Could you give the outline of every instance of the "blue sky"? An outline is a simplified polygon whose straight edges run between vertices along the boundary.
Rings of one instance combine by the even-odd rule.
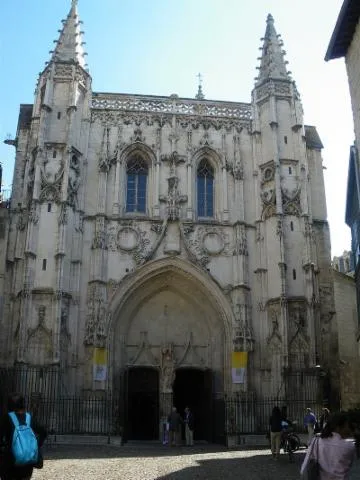
[[[302,97],[306,123],[316,125],[325,147],[323,151],[328,212],[331,230],[332,254],[337,256],[350,247],[350,232],[344,221],[346,185],[349,148],[354,138],[351,108],[344,59],[324,63],[324,56],[343,0],[303,0],[299,2],[284,0],[79,0],[79,14],[84,23],[87,59],[92,77],[94,91],[168,95],[175,93],[183,97],[193,97],[197,90],[197,73],[201,72],[204,78],[203,89],[207,99],[228,100],[250,102],[258,62],[260,39],[264,34],[267,13],[272,13],[277,31],[282,35],[289,65]],[[2,95],[0,115],[0,139],[15,135],[20,103],[32,103],[38,73],[43,69],[59,29],[70,8],[71,0],[2,0],[0,26],[0,84]],[[11,186],[14,155],[14,148],[0,143],[0,160],[4,166],[3,189]]]

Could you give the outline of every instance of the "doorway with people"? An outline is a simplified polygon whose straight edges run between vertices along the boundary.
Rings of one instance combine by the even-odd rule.
[[[212,441],[213,432],[212,431],[212,372],[210,369],[188,368],[177,368],[173,388],[173,403],[179,413],[184,417],[184,411],[186,407],[189,407],[194,417],[194,441]]]

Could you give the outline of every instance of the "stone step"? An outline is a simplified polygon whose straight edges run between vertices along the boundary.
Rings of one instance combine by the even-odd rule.
[[[53,444],[62,445],[60,444],[67,445],[71,444],[76,445],[106,445],[121,446],[122,438],[118,436],[91,435],[58,435],[50,434],[46,440],[45,445],[50,446],[55,445]]]

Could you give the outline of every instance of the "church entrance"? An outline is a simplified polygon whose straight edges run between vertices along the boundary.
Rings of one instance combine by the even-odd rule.
[[[176,374],[173,389],[173,404],[181,415],[184,416],[184,410],[187,405],[193,413],[195,426],[194,431],[194,439],[200,441],[213,441],[212,420],[212,371],[209,369],[204,370],[193,368],[181,368],[176,370]]]
[[[159,375],[157,369],[149,367],[133,367],[128,372],[128,412],[127,425],[128,429],[127,436],[128,440],[154,440],[159,438],[159,419],[158,415],[159,407]]]

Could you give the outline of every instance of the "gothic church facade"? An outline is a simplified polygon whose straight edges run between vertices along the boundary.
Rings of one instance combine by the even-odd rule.
[[[84,59],[77,6],[74,0],[51,58],[38,80],[34,105],[21,105],[16,140],[16,156],[10,215],[4,316],[2,327],[2,364],[58,368],[66,379],[67,393],[79,395],[88,392],[117,392],[124,388],[139,392],[127,401],[142,403],[140,390],[156,391],[153,407],[163,416],[172,403],[190,401],[180,392],[187,383],[218,398],[235,395],[286,396],[295,390],[301,396],[318,363],[336,378],[336,336],[332,324],[334,312],[330,251],[321,151],[322,145],[315,127],[304,125],[301,101],[295,84],[286,69],[282,41],[276,33],[272,16],[268,15],[258,76],[249,103],[204,100],[201,89],[195,99],[95,92]],[[126,385],[120,381],[126,371],[129,376]],[[153,386],[148,389],[149,377],[154,378]]]

